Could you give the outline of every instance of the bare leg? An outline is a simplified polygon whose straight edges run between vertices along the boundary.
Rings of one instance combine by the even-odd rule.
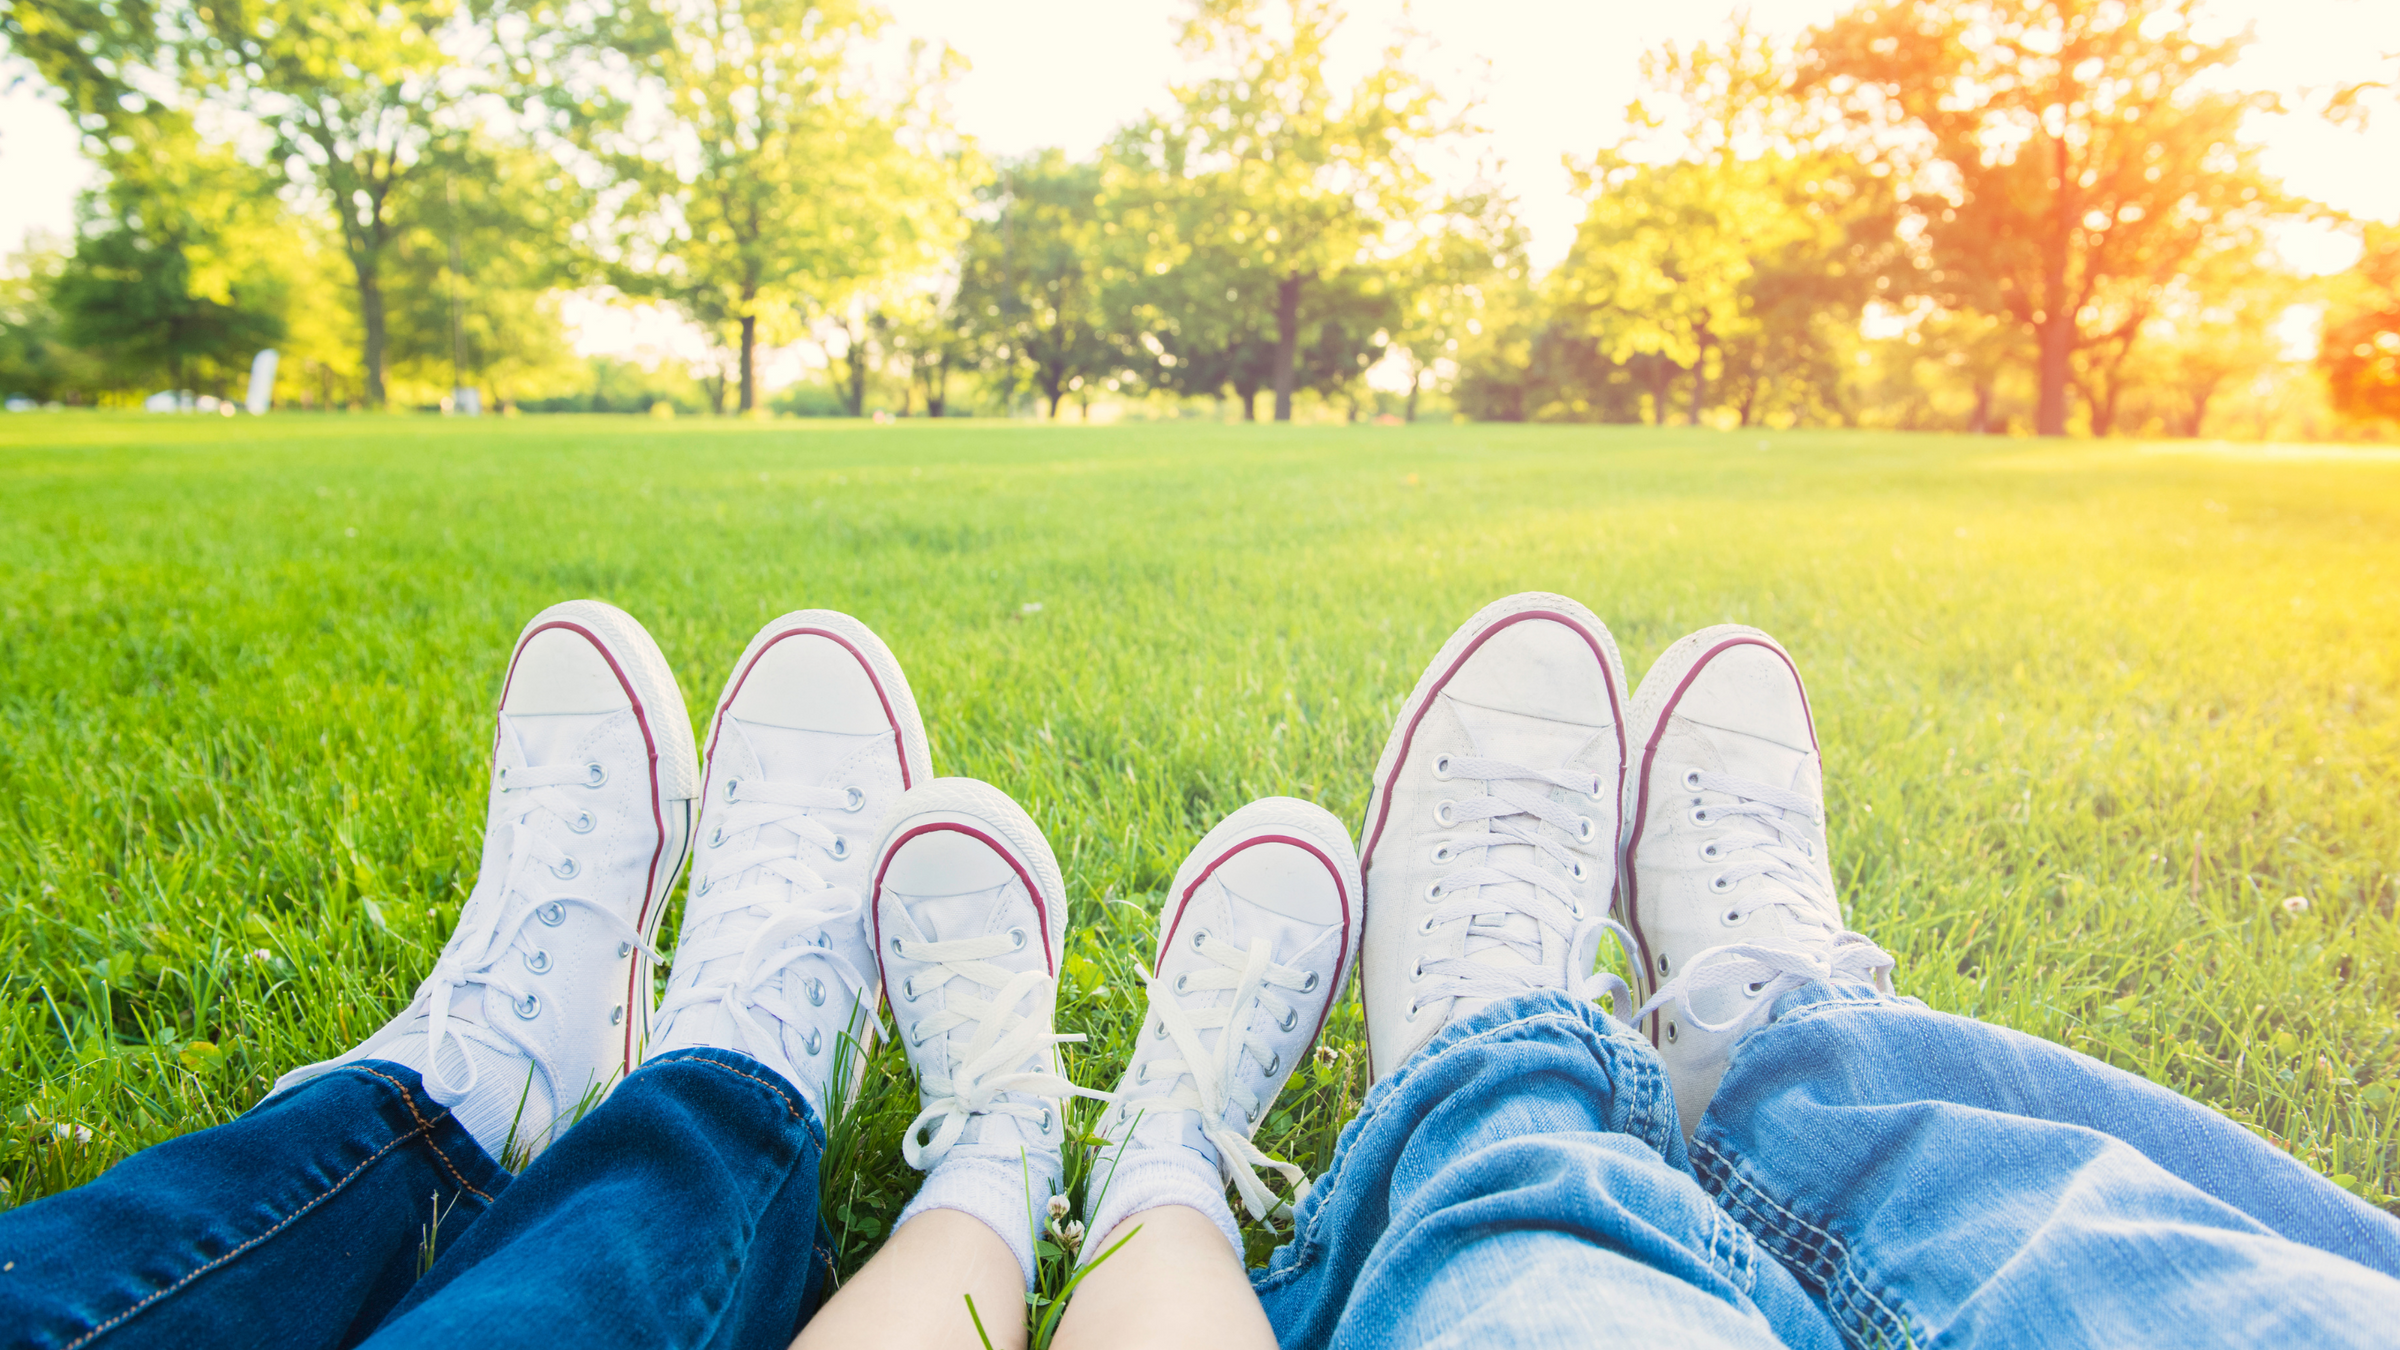
[[[863,1345],[940,1348],[980,1346],[965,1300],[970,1296],[994,1350],[1020,1350],[1026,1344],[1024,1288],[1021,1266],[1006,1244],[983,1222],[957,1210],[927,1210],[899,1227],[881,1249],[807,1323],[792,1350],[842,1350]],[[1242,1291],[1263,1331],[1266,1323],[1244,1281]],[[1208,1227],[1229,1267],[1235,1266],[1221,1236]]]
[[[1103,1251],[1134,1233],[1130,1241],[1081,1281],[1063,1317],[1054,1345],[1059,1350],[1117,1350],[1121,1347],[1192,1347],[1196,1350],[1275,1350],[1274,1334],[1244,1269],[1213,1220],[1186,1206],[1170,1205],[1139,1212],[1120,1222],[1099,1249]]]

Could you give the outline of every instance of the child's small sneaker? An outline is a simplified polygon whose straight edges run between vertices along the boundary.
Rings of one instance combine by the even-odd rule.
[[[495,1160],[512,1167],[538,1152],[638,1064],[651,1006],[652,941],[687,848],[698,777],[688,716],[668,664],[648,634],[622,610],[583,599],[538,614],[517,639],[501,692],[482,865],[455,929],[409,1006],[353,1051],[283,1075],[276,1093],[355,1061],[382,1060],[407,1065]]]
[[[1341,822],[1312,803],[1273,797],[1243,807],[1213,829],[1180,867],[1162,914],[1148,1005],[1130,1064],[1099,1130],[1111,1142],[1094,1165],[1088,1258],[1127,1216],[1165,1204],[1186,1204],[1214,1218],[1239,1257],[1243,1246],[1223,1189],[1229,1180],[1257,1220],[1288,1212],[1256,1173],[1263,1167],[1283,1174],[1296,1202],[1308,1189],[1302,1169],[1261,1152],[1253,1137],[1293,1071],[1305,1061],[1337,998],[1361,933],[1359,868]]]
[[[1053,1033],[1053,1017],[1067,915],[1063,884],[1052,850],[1030,818],[1006,794],[975,780],[946,777],[905,793],[884,821],[873,867],[874,944],[895,1025],[919,1081],[921,1109],[903,1137],[904,1158],[929,1174],[898,1222],[932,1209],[957,1209],[982,1221],[1012,1247],[1032,1288],[1035,1217],[1060,1184],[1065,1096],[1104,1097],[1072,1085],[1059,1071],[1055,1046],[1083,1038]]]
[[[874,1041],[880,987],[866,912],[874,827],[905,790],[930,778],[926,736],[910,689],[893,654],[863,623],[831,610],[789,613],[762,628],[735,664],[710,724],[698,844],[676,953],[650,1055],[695,1048],[729,1049],[750,1055],[792,1083],[824,1119],[834,1066],[845,1038],[853,1047],[841,1093],[854,1092]]]

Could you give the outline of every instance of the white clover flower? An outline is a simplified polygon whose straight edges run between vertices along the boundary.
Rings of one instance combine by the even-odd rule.
[[[2293,895],[2281,900],[2281,906],[2285,912],[2296,915],[2307,911],[2310,907],[2310,902],[2305,896]]]
[[[1049,1222],[1055,1224],[1067,1218],[1071,1211],[1071,1203],[1065,1195],[1054,1195],[1048,1199],[1046,1210]]]

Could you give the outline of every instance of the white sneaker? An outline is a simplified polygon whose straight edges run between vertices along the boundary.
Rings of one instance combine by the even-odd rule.
[[[1768,1019],[1775,997],[1812,979],[1855,978],[1890,993],[1893,959],[1862,935],[1845,930],[1827,858],[1821,760],[1805,689],[1790,656],[1773,639],[1753,628],[1722,624],[1671,645],[1644,678],[1632,705],[1639,763],[1627,786],[1622,914],[1633,935],[1642,1020],[1669,1073],[1687,1138],[1715,1093],[1736,1039]]]
[[[1309,1184],[1301,1168],[1263,1154],[1252,1138],[1294,1069],[1305,1060],[1336,1000],[1361,933],[1361,893],[1355,856],[1341,822],[1314,804],[1280,796],[1245,805],[1209,832],[1179,869],[1163,910],[1146,1014],[1127,1070],[1098,1132],[1115,1144],[1094,1172],[1094,1239],[1105,1238],[1111,1219],[1145,1206],[1146,1196],[1114,1194],[1116,1175],[1140,1175],[1147,1154],[1198,1162],[1220,1176],[1215,1194],[1222,1210],[1222,1181],[1231,1181],[1255,1219],[1283,1212],[1255,1169],[1271,1168],[1287,1178],[1297,1202]]]
[[[971,779],[943,777],[903,795],[884,820],[873,869],[874,942],[895,1024],[919,1081],[921,1109],[902,1141],[909,1165],[928,1171],[952,1155],[991,1157],[1055,1180],[1064,1128],[1058,1101],[1068,1095],[1102,1096],[1076,1087],[1059,1074],[1055,1046],[1084,1039],[1052,1032],[1067,915],[1063,884],[1052,850],[1030,818],[1000,790]]]
[[[1400,1066],[1449,1022],[1500,998],[1535,988],[1555,988],[1588,998],[1618,982],[1593,973],[1613,882],[1619,793],[1625,764],[1624,685],[1616,644],[1606,629],[1583,605],[1553,594],[1521,594],[1488,605],[1446,642],[1404,706],[1375,774],[1360,854],[1368,902],[1360,977],[1373,1075],[1378,1079]]]
[[[930,778],[926,737],[911,690],[890,650],[859,621],[830,610],[787,613],[758,632],[733,668],[710,724],[700,834],[679,939],[651,1053],[702,1047],[737,1050],[761,1061],[795,1084],[823,1118],[833,1061],[842,1036],[856,1044],[844,1093],[854,1089],[873,1043],[880,986],[867,915],[875,827],[903,791]]]
[[[402,1014],[346,1055],[285,1074],[273,1088],[279,1092],[346,1063],[380,1058],[418,1070],[429,1095],[450,1108],[487,1152],[507,1166],[537,1152],[637,1064],[651,1008],[651,942],[687,849],[698,776],[688,715],[667,663],[650,636],[622,610],[584,599],[545,609],[519,635],[501,694],[483,858],[477,881],[432,971]]]

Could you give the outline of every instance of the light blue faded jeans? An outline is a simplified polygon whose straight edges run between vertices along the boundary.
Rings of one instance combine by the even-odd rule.
[[[1784,996],[1773,1022],[1746,1036],[1687,1151],[1663,1068],[1646,1041],[1588,1005],[1548,991],[1502,1002],[1452,1026],[1372,1091],[1295,1220],[1295,1235],[1253,1279],[1283,1346],[1746,1347],[2400,1346],[2400,1225],[2209,1109],[2051,1043],[1858,989],[1814,985]]]

